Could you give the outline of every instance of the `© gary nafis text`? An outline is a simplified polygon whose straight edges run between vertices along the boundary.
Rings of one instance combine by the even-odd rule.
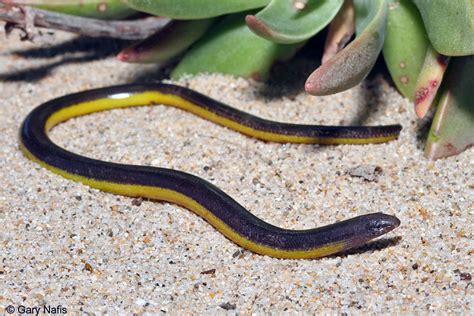
[[[67,314],[67,308],[61,305],[54,306],[46,305],[45,305],[41,307],[29,307],[21,305],[17,308],[18,315],[19,314],[31,314],[38,315],[39,313],[48,314]]]

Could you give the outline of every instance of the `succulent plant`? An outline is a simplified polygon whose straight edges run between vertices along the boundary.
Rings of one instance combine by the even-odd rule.
[[[178,56],[182,57],[170,75],[174,79],[204,72],[216,72],[265,80],[274,61],[291,58],[308,40],[327,27],[328,31],[321,65],[306,79],[305,90],[312,95],[324,95],[337,93],[355,86],[365,78],[382,52],[390,74],[400,93],[414,102],[416,115],[421,119],[429,112],[431,105],[437,108],[426,145],[425,154],[431,160],[460,153],[474,142],[474,2],[470,0],[234,0],[219,1],[209,0],[121,0],[111,1],[83,0],[33,0],[23,2],[45,9],[96,18],[123,18],[137,11],[172,19],[169,24],[150,37],[120,52],[118,56],[120,61],[143,63],[155,62],[163,65]],[[5,0],[0,3],[18,3],[21,1]]]
[[[109,20],[125,18],[134,14],[136,11],[119,1],[84,1],[78,5],[77,3],[65,1],[64,2],[54,1],[37,1],[39,3],[35,6],[46,10],[51,10],[67,14],[93,18],[97,18]],[[28,3],[33,3],[34,1],[25,1]]]

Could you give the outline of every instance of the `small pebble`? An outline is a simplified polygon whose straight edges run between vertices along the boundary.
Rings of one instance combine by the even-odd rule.
[[[236,308],[236,304],[232,304],[228,302],[218,305],[223,309],[226,310],[235,310]]]
[[[211,269],[207,270],[200,272],[200,274],[209,274],[214,275],[216,273],[216,269]]]
[[[380,166],[372,165],[358,165],[360,166],[353,167],[346,170],[346,173],[353,177],[359,177],[369,182],[377,181],[380,176],[381,175],[383,170]]]

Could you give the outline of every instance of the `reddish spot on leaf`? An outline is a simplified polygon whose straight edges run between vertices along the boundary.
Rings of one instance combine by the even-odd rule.
[[[140,52],[134,47],[128,47],[130,48],[126,48],[119,53],[116,57],[119,60],[123,62],[134,62],[138,59]]]
[[[420,103],[424,100],[425,100],[429,92],[429,89],[427,88],[422,88],[415,92],[415,105],[419,104]]]
[[[253,15],[248,15],[244,18],[248,26],[253,30],[261,35],[265,37],[272,37],[273,33],[271,29],[262,21],[257,17]]]
[[[127,52],[123,51],[121,52],[115,57],[121,61],[127,61],[131,58],[129,58],[129,54]]]
[[[444,146],[446,150],[445,149],[445,154],[450,155],[448,156],[455,155],[460,151],[455,147],[455,146],[450,143],[445,144]]]
[[[100,12],[106,12],[108,8],[108,7],[107,3],[103,2],[102,2],[98,4],[97,7],[97,11]]]

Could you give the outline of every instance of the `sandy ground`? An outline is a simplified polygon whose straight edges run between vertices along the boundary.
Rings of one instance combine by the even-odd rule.
[[[8,307],[64,306],[68,312],[111,313],[183,312],[208,313],[225,312],[238,313],[295,311],[345,313],[472,313],[473,291],[471,276],[473,269],[473,148],[458,156],[433,162],[426,161],[422,154],[423,136],[410,103],[378,76],[347,92],[327,97],[311,97],[301,91],[302,83],[289,87],[277,82],[271,88],[251,81],[222,76],[203,76],[178,82],[239,108],[274,120],[327,124],[379,124],[402,123],[403,129],[399,140],[382,145],[340,146],[281,145],[261,142],[214,125],[184,112],[160,106],[110,111],[68,121],[52,130],[53,141],[75,152],[109,161],[176,168],[203,177],[221,188],[258,216],[276,225],[288,228],[310,228],[366,213],[380,211],[400,217],[401,226],[378,242],[354,251],[318,260],[279,260],[243,251],[194,214],[175,205],[111,195],[62,178],[27,160],[18,149],[17,134],[22,120],[34,107],[51,98],[86,89],[159,77],[154,66],[138,66],[119,63],[112,56],[123,43],[78,39],[74,36],[58,33],[52,46],[47,47],[19,41],[15,35],[7,40],[2,32],[0,36],[0,165],[0,226],[0,314]],[[359,165],[379,166],[384,171],[377,181],[370,182],[348,175],[346,170]]]

